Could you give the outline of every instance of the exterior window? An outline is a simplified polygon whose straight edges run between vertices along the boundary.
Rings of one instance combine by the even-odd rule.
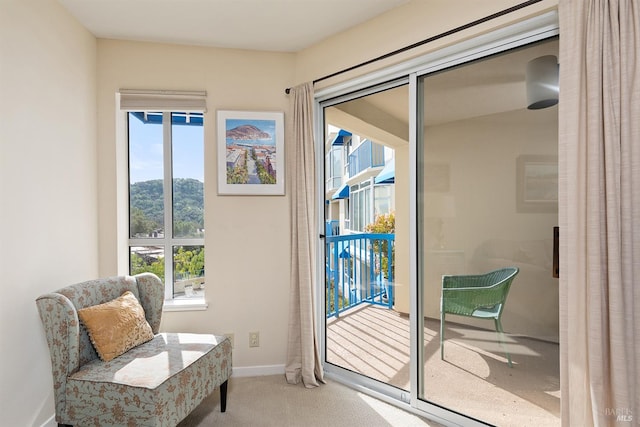
[[[375,216],[392,213],[395,209],[394,196],[394,185],[373,185],[373,178],[369,180],[350,186],[350,195],[346,206],[348,210],[345,214],[345,227],[353,232],[364,232],[366,226],[375,221]]]
[[[350,224],[350,216],[351,212],[350,205],[350,200],[351,199],[348,198],[344,199],[344,225],[345,229],[351,229]]]
[[[344,149],[342,146],[334,146],[327,154],[327,165],[326,172],[328,176],[327,178],[326,189],[331,190],[337,188],[342,184],[344,167],[343,165]]]
[[[128,112],[129,194],[129,235],[130,273],[153,272],[165,282],[165,299],[179,299],[203,296],[205,279],[204,256],[204,138],[202,113],[157,112]]]
[[[380,215],[388,214],[395,210],[394,203],[394,185],[376,185],[374,188],[374,218]]]
[[[350,228],[352,231],[363,232],[365,226],[373,221],[371,197],[371,183],[369,180],[358,185],[351,186],[350,191],[350,206],[351,210],[350,221]]]

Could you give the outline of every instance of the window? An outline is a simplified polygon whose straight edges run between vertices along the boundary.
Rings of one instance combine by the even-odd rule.
[[[326,156],[327,165],[326,170],[327,177],[326,190],[329,191],[338,188],[342,184],[344,167],[343,164],[344,150],[343,146],[332,146]]]
[[[128,111],[127,118],[129,167],[129,261],[130,273],[153,272],[165,282],[165,299],[185,300],[203,298],[205,278],[204,253],[204,151],[203,112],[173,112]]]
[[[366,225],[373,221],[372,211],[371,188],[371,180],[350,187],[350,207],[351,211],[350,220],[350,229],[353,231],[363,232]]]
[[[376,216],[389,213],[394,211],[394,185],[373,185],[373,200],[372,197],[372,188],[371,179],[358,184],[350,186],[350,197],[348,201],[346,219],[351,219],[346,224],[351,231],[363,232],[366,226],[374,221]]]
[[[395,210],[394,197],[394,185],[374,185],[374,218],[380,215],[389,214]]]

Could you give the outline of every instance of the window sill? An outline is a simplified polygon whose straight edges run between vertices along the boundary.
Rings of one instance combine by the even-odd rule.
[[[200,298],[178,299],[169,300],[165,300],[163,307],[163,312],[190,311],[201,311],[207,309],[208,305],[204,298],[202,297]]]

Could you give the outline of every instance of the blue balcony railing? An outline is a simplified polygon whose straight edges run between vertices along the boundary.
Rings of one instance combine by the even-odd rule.
[[[384,146],[374,143],[370,140],[366,140],[356,148],[348,157],[348,168],[349,176],[352,177],[369,168],[374,167],[384,166],[385,164]]]
[[[341,312],[364,303],[387,306],[390,310],[393,306],[394,234],[363,234],[326,236],[326,317],[338,317]]]
[[[326,236],[335,236],[340,234],[340,221],[336,220],[329,220],[324,224],[326,224],[326,228],[325,232]]]

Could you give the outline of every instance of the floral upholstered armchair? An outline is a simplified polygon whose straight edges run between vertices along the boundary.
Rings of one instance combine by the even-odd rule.
[[[158,277],[152,274],[146,273],[135,276],[122,276],[89,281],[66,287],[40,297],[36,301],[46,335],[51,357],[55,404],[56,420],[59,425],[94,426],[175,426],[219,386],[221,394],[221,411],[225,412],[227,383],[232,371],[232,350],[230,341],[227,337],[204,334],[159,333],[164,295],[164,286]]]

